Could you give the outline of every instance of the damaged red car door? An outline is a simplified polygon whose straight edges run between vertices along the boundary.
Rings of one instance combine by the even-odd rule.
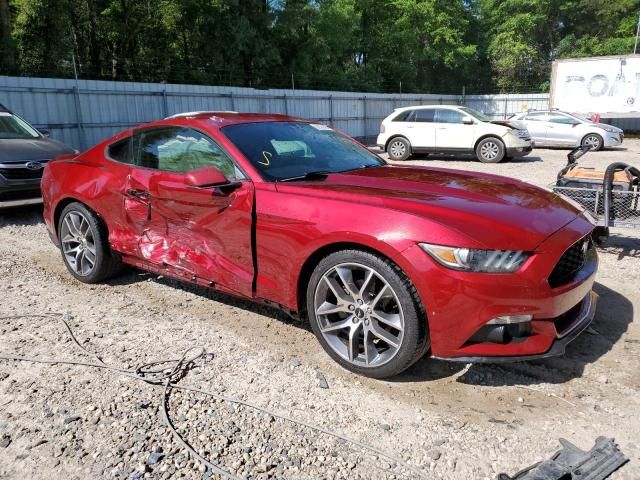
[[[164,127],[137,131],[134,135],[134,163],[125,183],[125,216],[130,228],[138,238],[137,253],[146,260],[160,267],[170,268],[184,276],[251,297],[254,272],[251,243],[252,211],[254,192],[253,185],[230,157],[211,138],[196,130],[183,127]]]

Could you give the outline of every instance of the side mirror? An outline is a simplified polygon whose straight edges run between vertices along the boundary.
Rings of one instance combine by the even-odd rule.
[[[197,188],[218,187],[223,185],[227,185],[230,183],[226,176],[218,169],[214,167],[209,166],[193,170],[187,173],[184,180],[186,185]]]
[[[463,119],[462,123],[466,125],[471,125],[475,123],[473,119],[469,116],[464,116]]]
[[[50,131],[46,129],[40,129],[38,130],[41,135],[45,137],[50,137]]]

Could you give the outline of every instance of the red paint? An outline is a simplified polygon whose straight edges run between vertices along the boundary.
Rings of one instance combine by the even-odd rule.
[[[230,124],[247,122],[297,120],[283,115],[218,114],[211,120],[208,115],[168,119],[144,126],[186,125],[207,133],[233,157],[249,177],[224,194],[194,186],[217,185],[223,182],[215,170],[202,169],[185,174],[149,170],[115,162],[104,155],[107,145],[132,134],[128,130],[75,158],[63,157],[47,165],[42,183],[46,225],[57,243],[54,216],[61,202],[72,198],[82,202],[99,214],[108,226],[110,246],[121,254],[125,262],[148,270],[210,286],[222,291],[254,299],[274,302],[294,311],[300,311],[298,285],[304,262],[320,249],[339,243],[355,244],[382,253],[401,267],[416,287],[426,308],[433,355],[442,357],[494,355],[530,355],[546,352],[557,335],[551,320],[580,302],[590,291],[595,277],[551,290],[546,280],[565,249],[594,228],[573,207],[551,193],[517,180],[483,174],[433,168],[386,166],[327,176],[326,180],[275,184],[264,181],[246,158],[229,142],[220,129]],[[417,242],[491,249],[533,250],[536,254],[515,274],[485,274],[457,272],[441,266],[419,248]],[[524,342],[505,345],[464,344],[489,318],[516,313],[534,314],[533,334]],[[131,192],[149,192],[149,199],[136,198]],[[251,235],[254,220],[256,245],[253,253]]]

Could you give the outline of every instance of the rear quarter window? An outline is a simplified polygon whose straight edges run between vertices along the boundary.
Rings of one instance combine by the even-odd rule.
[[[133,156],[132,153],[132,137],[129,137],[110,145],[107,149],[107,155],[112,159],[119,162],[124,163],[131,164]]]
[[[397,122],[407,122],[412,121],[413,116],[415,112],[415,111],[411,110],[407,110],[402,112],[393,119],[392,121]]]

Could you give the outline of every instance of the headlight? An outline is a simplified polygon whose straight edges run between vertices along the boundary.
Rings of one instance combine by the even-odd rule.
[[[420,247],[439,263],[449,268],[456,270],[475,272],[494,273],[511,273],[517,271],[531,255],[530,252],[507,250],[487,250],[442,246],[423,243],[419,243]]]
[[[612,133],[617,133],[618,131],[618,129],[617,128],[607,127],[603,129],[606,131]]]

